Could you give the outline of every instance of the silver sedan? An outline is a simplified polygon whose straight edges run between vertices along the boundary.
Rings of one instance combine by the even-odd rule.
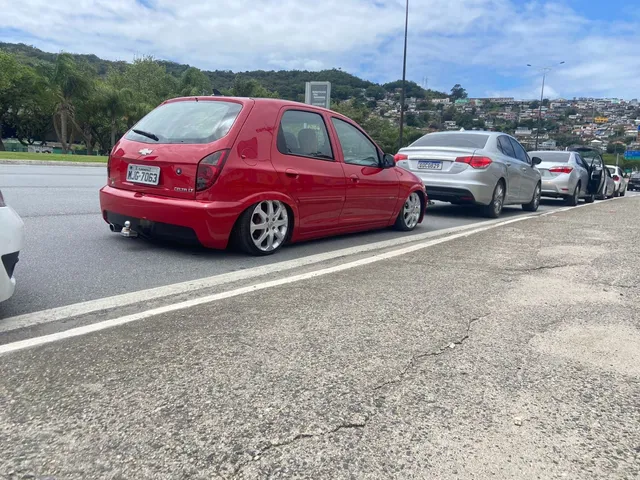
[[[594,186],[594,182],[590,181],[591,170],[589,166],[582,158],[578,152],[568,151],[530,151],[529,155],[540,158],[542,161],[537,167],[541,174],[542,180],[542,197],[563,198],[569,206],[575,206],[582,197],[589,204],[594,201],[599,185]]]
[[[504,133],[485,131],[457,131],[432,133],[425,135],[409,146],[400,150],[395,158],[398,166],[410,171],[422,179],[430,199],[448,202],[455,204],[473,204],[482,206],[486,217],[497,218],[500,214],[504,205],[520,204],[526,211],[537,211],[541,194],[541,176],[535,166],[541,159],[530,158],[520,143],[514,138]]]

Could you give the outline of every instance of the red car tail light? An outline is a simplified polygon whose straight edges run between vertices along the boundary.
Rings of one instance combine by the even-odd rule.
[[[617,175],[613,175],[613,180],[616,182],[620,181],[620,177]]]
[[[3,197],[1,190],[0,193],[0,207],[5,207],[6,205],[6,204]]]
[[[396,163],[402,160],[408,160],[408,156],[406,154],[396,153],[394,157],[395,163]]]
[[[465,163],[476,169],[484,169],[488,167],[492,162],[491,158],[482,156],[467,156],[461,157],[456,158],[455,162],[460,163]]]
[[[556,173],[566,174],[570,174],[572,172],[573,168],[569,166],[564,166],[560,167],[553,167],[549,168],[549,172]]]
[[[220,150],[205,157],[199,162],[197,170],[196,187],[196,191],[202,191],[211,187],[215,182],[219,176],[226,160],[229,150]]]

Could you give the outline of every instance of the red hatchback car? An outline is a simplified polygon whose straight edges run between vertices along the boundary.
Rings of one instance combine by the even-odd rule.
[[[126,221],[133,235],[168,237],[197,240],[205,247],[223,249],[232,242],[250,254],[263,255],[274,253],[287,241],[293,242],[337,234],[394,226],[408,232],[422,221],[427,202],[424,186],[416,176],[395,166],[393,156],[384,154],[363,130],[349,119],[333,111],[283,100],[216,97],[192,97],[168,100],[147,115],[115,145],[109,157],[107,185],[99,191],[103,217],[113,231],[122,231]]]

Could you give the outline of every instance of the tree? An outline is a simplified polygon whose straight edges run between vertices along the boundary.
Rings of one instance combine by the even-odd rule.
[[[606,149],[606,153],[610,154],[619,153],[624,153],[626,150],[626,144],[622,142],[618,141],[613,141],[615,142],[609,142]]]
[[[151,57],[145,57],[134,60],[132,64],[128,66],[122,75],[113,75],[112,84],[118,88],[127,88],[134,93],[134,99],[137,104],[143,105],[142,110],[146,110],[145,115],[149,111],[157,106],[164,101],[175,96],[178,89],[178,81],[166,72],[166,68]]]
[[[451,90],[450,97],[452,101],[454,101],[460,99],[464,99],[468,97],[468,95],[466,91],[460,84],[456,84]]]
[[[51,73],[49,85],[56,102],[53,120],[55,131],[64,153],[68,152],[73,141],[74,133],[74,127],[78,127],[75,118],[75,103],[87,97],[93,88],[93,84],[86,69],[80,68],[70,54],[62,53],[57,57],[54,69]]]
[[[426,94],[425,90],[416,83],[411,81],[406,81],[405,85],[405,89],[406,97],[424,98]],[[387,92],[394,92],[397,90],[402,88],[402,80],[398,80],[396,81],[387,83],[382,86]]]
[[[368,97],[372,98],[376,100],[380,100],[384,99],[386,92],[386,90],[382,87],[378,85],[372,85],[368,87],[367,88],[365,92],[367,97]]]
[[[180,94],[184,96],[195,96],[210,95],[212,91],[210,80],[202,71],[194,67],[189,67],[182,75],[180,81]]]
[[[456,109],[452,106],[445,111],[443,111],[442,118],[443,121],[453,121],[456,114]]]
[[[31,69],[25,69],[21,79],[21,88],[23,92],[19,95],[20,101],[9,113],[9,123],[14,126],[16,138],[24,145],[31,145],[38,141],[43,142],[52,125],[52,120],[56,105],[56,100],[47,86],[46,79]]]
[[[412,127],[419,127],[423,126],[423,125],[420,119],[416,114],[412,112],[408,112],[405,116],[406,121],[406,125]]]
[[[359,104],[352,100],[348,100],[346,101],[338,102],[334,102],[331,106],[332,110],[333,110],[352,119],[357,123],[362,125],[365,121],[371,114],[371,111],[363,105]]]
[[[110,139],[109,149],[115,145],[117,131],[127,115],[131,110],[134,96],[132,91],[127,88],[119,89],[108,85],[102,87],[101,90],[99,103],[101,108],[108,120],[109,125]]]
[[[254,79],[244,79],[238,75],[235,80],[232,88],[229,93],[231,96],[261,98],[278,98],[277,92],[270,92]]]
[[[2,139],[3,124],[9,123],[9,113],[18,111],[24,98],[28,91],[25,87],[25,76],[30,75],[29,68],[21,65],[13,55],[0,51],[0,151],[4,151],[5,149]]]

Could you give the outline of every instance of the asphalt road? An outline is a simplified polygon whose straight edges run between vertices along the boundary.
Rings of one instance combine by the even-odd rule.
[[[344,236],[288,246],[276,255],[266,258],[258,258],[227,251],[216,251],[123,238],[110,232],[100,215],[98,189],[105,184],[106,167],[41,166],[37,165],[0,165],[0,187],[7,201],[25,220],[27,235],[26,245],[16,272],[18,287],[14,297],[0,305],[0,319],[8,317],[139,290],[205,277],[353,246],[402,237],[408,234],[389,230]],[[412,234],[416,234],[485,221],[476,209],[441,204],[430,207],[426,219]],[[550,200],[542,202],[541,212],[562,206],[562,202]],[[508,207],[502,215],[506,218],[523,214],[520,207]]]
[[[274,276],[254,280],[256,288],[196,305],[192,304],[72,337],[49,336],[48,342],[0,354],[0,478],[9,480],[162,479],[324,479],[627,480],[640,478],[640,316],[639,256],[629,255],[638,246],[640,198],[625,198],[495,226],[470,235],[419,244],[420,249],[392,249],[389,256],[372,256],[367,264],[346,261],[337,272],[316,265],[307,277],[288,276],[288,283],[272,283]]]

